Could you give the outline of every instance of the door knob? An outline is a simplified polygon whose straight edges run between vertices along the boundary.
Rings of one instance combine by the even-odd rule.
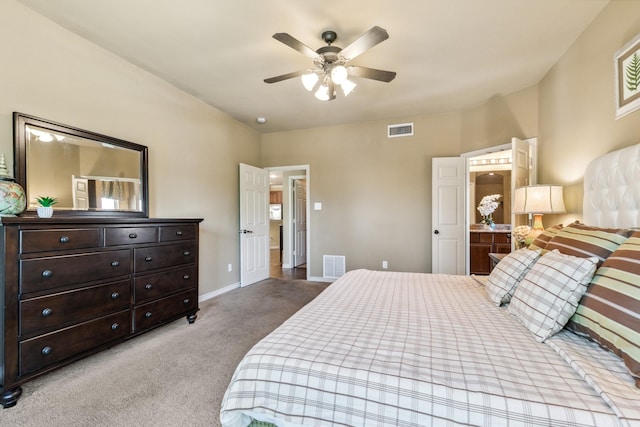
[[[253,231],[244,229],[240,230],[240,233],[245,234],[249,234],[253,233]]]
[[[434,234],[438,235],[439,234],[439,230],[436,229],[434,232]]]

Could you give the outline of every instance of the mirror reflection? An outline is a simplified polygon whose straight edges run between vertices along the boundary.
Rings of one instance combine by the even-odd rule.
[[[127,214],[146,215],[146,147],[97,134],[16,114],[16,128],[17,178],[26,190],[28,209],[35,209],[37,205],[36,198],[40,196],[47,196],[56,198],[58,202],[55,206],[55,211],[71,211],[76,213]]]
[[[95,209],[124,210],[141,210],[141,187],[139,153],[123,148],[94,141],[90,141],[67,134],[52,132],[42,128],[26,125],[27,156],[29,168],[27,184],[28,207],[36,208],[35,198],[41,195],[49,195],[58,199],[57,208],[82,210]]]

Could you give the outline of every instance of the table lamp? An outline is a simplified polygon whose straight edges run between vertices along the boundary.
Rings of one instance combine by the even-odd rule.
[[[542,218],[543,214],[552,214],[565,213],[566,211],[563,199],[563,190],[562,186],[556,185],[532,185],[530,186],[515,188],[513,211],[514,214],[533,214],[533,224],[532,229],[527,237],[527,241],[535,239],[544,230],[542,222]]]

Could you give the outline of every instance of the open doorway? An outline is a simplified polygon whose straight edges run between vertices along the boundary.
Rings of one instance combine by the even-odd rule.
[[[269,172],[270,200],[269,208],[270,212],[269,219],[270,277],[297,280],[306,280],[308,276],[306,259],[309,251],[308,209],[309,199],[309,173],[308,166],[267,167]]]

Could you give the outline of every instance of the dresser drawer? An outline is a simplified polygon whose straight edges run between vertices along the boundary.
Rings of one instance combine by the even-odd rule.
[[[130,332],[130,311],[126,310],[115,314],[86,322],[45,335],[20,342],[20,369],[21,375],[31,373],[63,360],[91,349],[102,344],[127,336]]]
[[[134,244],[154,243],[158,241],[158,227],[115,227],[111,228],[105,228],[105,246],[112,246]]]
[[[192,225],[174,225],[170,226],[159,226],[160,240],[162,242],[166,241],[187,240],[193,240],[196,236],[196,226]]]
[[[100,246],[100,228],[91,228],[89,229],[63,229],[41,230],[21,230],[20,235],[21,253],[29,253],[60,250],[67,250],[91,248],[96,248]]]
[[[196,287],[196,266],[189,266],[180,269],[159,273],[137,277],[134,279],[135,297],[135,302],[139,303],[143,301],[190,288]]]
[[[130,250],[111,251],[65,256],[49,257],[24,260],[20,260],[20,284],[21,294],[46,290],[64,286],[69,286],[82,283],[91,282],[123,276],[129,276],[131,268],[131,259]]]
[[[197,259],[196,246],[192,241],[191,243],[184,243],[152,247],[138,248],[134,248],[134,268],[136,273],[186,264],[195,263]]]
[[[38,331],[49,330],[54,327],[69,325],[75,322],[87,320],[98,315],[104,315],[130,308],[130,281],[126,280],[98,286],[71,291],[20,301],[21,325],[20,323],[21,336],[32,334]]]
[[[140,332],[177,317],[184,314],[197,310],[198,304],[198,299],[197,290],[193,289],[176,295],[138,306],[134,308],[134,333]]]

